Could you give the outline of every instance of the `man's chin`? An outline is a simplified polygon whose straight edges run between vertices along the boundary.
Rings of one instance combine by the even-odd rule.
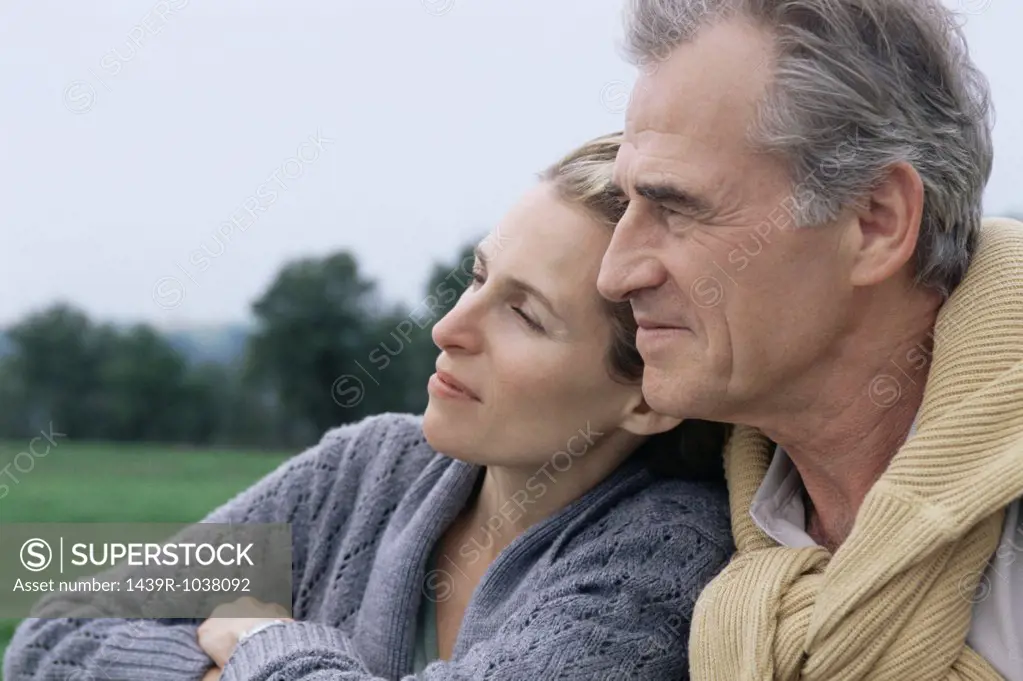
[[[644,370],[642,389],[645,400],[654,411],[677,418],[690,418],[694,416],[694,409],[697,396],[694,388],[699,384],[693,375],[685,372],[660,369],[648,365]]]

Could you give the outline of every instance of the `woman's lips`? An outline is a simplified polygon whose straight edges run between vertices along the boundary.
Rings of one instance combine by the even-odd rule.
[[[474,401],[480,401],[478,396],[462,383],[446,372],[439,370],[429,378],[428,389],[432,394],[436,394],[441,397],[446,397],[454,399],[462,399]]]

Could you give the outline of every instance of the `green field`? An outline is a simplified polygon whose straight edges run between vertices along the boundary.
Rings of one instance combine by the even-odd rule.
[[[193,522],[201,519],[211,510],[271,471],[291,454],[146,445],[76,443],[59,440],[45,457],[33,459],[31,465],[25,455],[17,463],[25,473],[19,473],[13,465],[7,470],[19,479],[16,485],[7,474],[0,481],[10,489],[0,503],[0,523],[33,522]],[[7,465],[28,443],[0,443],[0,471]],[[0,659],[18,622],[0,619]]]

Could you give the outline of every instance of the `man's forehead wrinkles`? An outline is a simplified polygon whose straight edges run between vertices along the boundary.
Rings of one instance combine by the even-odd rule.
[[[621,146],[613,171],[613,178],[616,184],[623,189],[634,188],[638,185],[674,187],[682,191],[706,191],[705,183],[692,176],[692,169],[698,166],[693,153],[685,151],[692,146],[684,135],[653,130],[646,130],[638,133]]]
[[[700,138],[695,129],[688,134],[681,131],[669,131],[650,127],[636,131],[633,137],[633,145],[637,152],[645,156],[660,158],[667,160],[675,159],[680,155],[689,152],[700,145]]]
[[[633,186],[640,180],[646,184],[671,185],[684,181],[684,177],[673,169],[680,163],[680,159],[637,152],[628,158],[628,163],[623,169],[626,179]]]

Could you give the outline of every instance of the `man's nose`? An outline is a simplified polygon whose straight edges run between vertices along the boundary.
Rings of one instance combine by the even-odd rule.
[[[659,286],[663,281],[663,270],[656,255],[656,251],[646,232],[648,228],[640,222],[639,216],[627,212],[615,228],[611,241],[603,257],[597,281],[598,290],[603,297],[613,302],[619,302],[627,300],[638,291]]]

